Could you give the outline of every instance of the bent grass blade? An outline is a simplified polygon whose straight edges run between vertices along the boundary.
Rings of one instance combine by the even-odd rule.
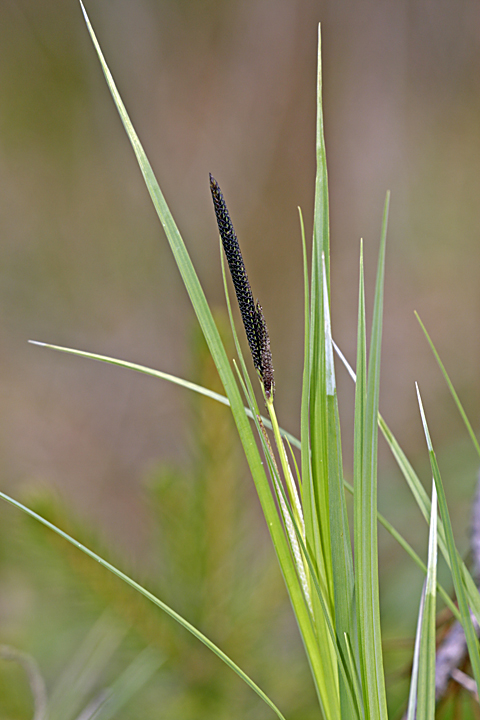
[[[151,376],[160,379],[167,381],[212,399],[230,408],[230,400],[225,396],[195,383],[164,372],[131,362],[112,357],[57,345],[35,340],[28,340],[30,344],[64,353],[113,365]],[[280,427],[280,434],[291,443],[291,445],[299,449],[301,446],[300,441],[290,433]],[[267,417],[262,416],[262,420],[267,428],[272,429],[270,421]],[[245,414],[251,419],[253,419],[253,412],[248,408],[244,407]]]
[[[216,645],[178,613],[127,575],[104,559],[53,524],[18,501],[0,491],[0,498],[36,520],[87,555],[133,588],[162,610],[200,641],[238,675],[275,713],[282,720],[286,719],[270,699],[243,670]]]

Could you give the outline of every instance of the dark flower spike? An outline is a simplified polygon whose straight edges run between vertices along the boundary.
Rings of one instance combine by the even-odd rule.
[[[254,365],[261,378],[267,400],[273,398],[275,389],[269,337],[262,309],[259,303],[255,302],[246,271],[238,240],[222,193],[217,182],[210,173],[210,185],[218,227],[224,250],[228,263]]]

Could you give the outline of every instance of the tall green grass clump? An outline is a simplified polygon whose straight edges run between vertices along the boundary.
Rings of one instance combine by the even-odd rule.
[[[301,212],[300,222],[304,264],[305,337],[300,441],[282,430],[276,417],[274,372],[267,327],[262,307],[253,295],[233,225],[219,184],[211,176],[210,185],[220,234],[259,384],[260,403],[249,370],[250,360],[243,357],[232,317],[225,265],[222,260],[227,303],[238,357],[232,366],[184,242],[125,109],[85,11],[85,19],[108,84],[223,385],[225,395],[145,367],[107,357],[49,345],[58,350],[115,364],[174,382],[229,405],[254,482],[304,646],[318,699],[319,715],[327,720],[386,720],[387,708],[379,601],[377,526],[382,521],[426,574],[420,605],[407,714],[409,719],[435,717],[435,634],[436,594],[440,592],[464,628],[475,683],[480,681],[480,655],[470,610],[480,623],[480,601],[477,589],[456,549],[442,482],[419,393],[418,397],[433,477],[431,493],[429,497],[379,412],[379,397],[385,255],[389,199],[387,194],[381,228],[370,345],[367,350],[363,265],[360,252],[356,372],[350,368],[332,340],[330,317],[330,271],[328,190],[323,121],[320,38],[318,51],[315,202],[310,267],[307,262],[307,242]],[[430,528],[426,566],[384,517],[377,513],[377,445],[380,428]],[[35,517],[148,598],[212,650],[248,684],[280,719],[284,717],[274,703],[226,654],[173,609],[102,558],[11,498],[2,497]],[[342,465],[342,447],[336,385],[334,356],[337,351],[355,382],[354,455],[353,488],[346,483]],[[452,573],[458,609],[436,581],[437,547],[443,555]],[[353,492],[353,526],[348,522],[346,492]]]

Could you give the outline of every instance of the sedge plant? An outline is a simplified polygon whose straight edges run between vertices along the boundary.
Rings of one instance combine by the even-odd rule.
[[[330,271],[328,190],[323,121],[320,35],[318,50],[315,201],[310,269],[302,215],[300,219],[304,264],[305,338],[301,408],[300,441],[280,429],[275,410],[275,388],[272,355],[263,309],[253,295],[233,225],[217,180],[209,178],[218,227],[234,286],[266,413],[259,405],[232,319],[232,327],[238,358],[232,367],[189,254],[127,113],[82,4],[85,20],[109,87],[224,388],[225,395],[139,365],[86,352],[37,343],[61,351],[114,364],[165,379],[214,398],[230,407],[255,486],[304,646],[318,699],[319,715],[327,720],[384,720],[388,717],[380,617],[377,526],[380,520],[427,575],[420,604],[408,709],[408,719],[435,717],[435,620],[437,592],[441,594],[465,629],[474,680],[480,685],[480,656],[471,611],[480,623],[480,600],[477,588],[456,549],[441,477],[429,433],[425,413],[419,399],[433,479],[431,497],[426,492],[394,436],[379,413],[379,398],[385,256],[389,200],[388,193],[382,221],[370,345],[367,353],[363,259],[360,255],[356,373],[339,353],[356,384],[355,397],[353,488],[346,484],[342,464],[342,448],[330,314]],[[377,509],[377,445],[380,428],[430,529],[427,566]],[[280,719],[284,717],[280,709],[233,660],[178,613],[124,573],[23,505],[3,494],[3,498],[33,516],[136,589],[193,634],[235,671],[260,697]],[[458,610],[436,580],[437,546],[452,571]],[[353,528],[349,524],[345,492],[353,492]],[[233,318],[227,290],[227,306]],[[293,447],[301,454],[298,463]]]

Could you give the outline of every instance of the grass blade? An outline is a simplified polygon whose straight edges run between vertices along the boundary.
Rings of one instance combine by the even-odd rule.
[[[318,293],[322,293],[322,252],[325,258],[328,293],[330,292],[330,264],[329,241],[329,213],[328,180],[324,127],[322,95],[322,69],[321,46],[321,25],[318,29],[317,82],[317,108],[316,131],[316,168],[315,191],[314,224],[314,241],[315,259],[312,258],[312,263],[318,263],[316,272]]]
[[[314,510],[314,495],[311,458],[310,427],[310,415],[309,410],[310,396],[310,301],[307,252],[303,216],[299,207],[301,233],[304,283],[304,363],[302,383],[301,414],[301,454],[302,498],[306,531],[306,543],[312,550],[316,549],[315,555],[318,556],[319,539],[320,535],[317,520],[317,516]]]
[[[336,388],[326,272],[323,254],[323,287],[325,362],[326,385],[327,421],[328,486],[329,500],[334,594],[335,622],[337,641],[340,645],[343,657],[347,658],[349,651],[346,638],[355,637],[354,616],[354,585],[353,562],[345,496],[342,460],[340,429]],[[353,717],[353,711],[348,690],[340,676],[339,685],[341,712],[341,717]]]
[[[266,458],[270,468],[275,486],[278,490],[278,502],[289,515],[291,525],[295,532],[297,540],[310,573],[310,577],[315,593],[313,597],[317,598],[322,610],[327,630],[338,661],[338,666],[345,685],[345,689],[351,706],[355,708],[356,717],[361,717],[360,705],[357,701],[358,699],[356,683],[356,674],[351,673],[352,665],[350,661],[348,646],[346,653],[341,648],[334,628],[330,619],[330,614],[327,604],[329,600],[320,586],[316,573],[315,567],[297,522],[289,500],[281,483],[276,464],[269,453],[269,447],[264,446],[269,442],[263,435],[261,439],[265,449]],[[324,660],[323,646],[319,646],[320,661]],[[345,641],[348,645],[348,637]],[[321,705],[323,699],[320,697]],[[329,669],[324,667],[324,671]]]
[[[435,676],[436,654],[436,585],[437,563],[437,495],[434,481],[432,483],[432,492],[428,556],[428,566],[425,587],[425,597],[421,627],[418,672],[418,687],[416,720],[434,720],[435,714]]]
[[[416,720],[417,695],[418,691],[418,676],[421,633],[425,600],[425,581],[424,583],[420,602],[415,639],[413,659],[410,686],[406,720]]]
[[[357,346],[355,401],[354,430],[354,465],[353,470],[354,486],[353,490],[354,498],[354,537],[355,559],[355,596],[357,611],[358,637],[359,643],[359,663],[362,682],[362,688],[364,708],[367,704],[366,686],[368,682],[366,666],[367,659],[362,639],[364,634],[362,624],[358,615],[364,593],[364,562],[360,553],[356,550],[363,546],[364,538],[363,484],[363,464],[365,425],[367,375],[366,340],[365,297],[363,259],[363,246],[361,242],[360,247]]]
[[[361,543],[354,548],[358,558],[357,569],[357,613],[359,628],[361,666],[364,683],[365,710],[367,718],[387,718],[386,698],[381,639],[378,576],[377,501],[377,468],[378,416],[381,348],[386,235],[389,203],[389,194],[387,194],[384,211],[378,265],[367,383],[364,416],[362,468],[359,488],[355,487],[355,493],[361,506],[358,510],[356,519],[360,526],[355,535],[355,540]]]
[[[330,268],[329,243],[328,182],[325,147],[322,93],[321,33],[319,25],[318,40],[317,73],[316,161],[316,169],[311,277],[308,361],[309,379],[303,388],[309,387],[308,409],[309,413],[309,431],[304,440],[304,447],[310,439],[310,458],[303,457],[304,464],[311,463],[311,471],[304,479],[304,488],[307,541],[317,562],[319,580],[328,600],[329,623],[334,623],[334,597],[328,487],[327,422],[326,388],[322,253],[325,257],[325,261],[328,289]],[[338,672],[335,650],[330,639],[323,610],[318,602],[314,601],[314,613],[319,646],[323,648],[326,679],[324,685],[324,709],[327,720],[340,717],[338,682]],[[303,412],[306,406],[304,401]]]
[[[378,414],[378,423],[384,437],[410,489],[425,520],[429,523],[430,507],[430,500],[417,475],[390,429],[380,414]],[[464,562],[458,557],[466,589],[469,604],[477,619],[480,624],[480,595],[473,579]],[[445,534],[442,519],[438,523],[438,545],[447,564],[450,568],[450,560],[445,539]],[[334,344],[335,350],[345,366],[353,381],[356,382],[356,375],[346,359],[337,346]]]
[[[456,595],[461,615],[461,619],[464,630],[474,677],[477,684],[477,693],[480,686],[480,657],[478,641],[470,614],[462,569],[454,539],[444,488],[430,436],[420,394],[417,385],[417,393],[432,471],[438,496],[438,500],[443,523],[452,576]]]
[[[326,447],[326,405],[324,319],[322,253],[324,254],[327,273],[327,288],[329,284],[329,231],[328,208],[328,183],[324,135],[322,99],[321,37],[319,26],[318,47],[317,99],[316,154],[317,159],[311,277],[311,289],[309,366],[310,372],[309,384],[310,388],[309,408],[310,412],[310,431],[312,474],[312,497],[310,501],[316,515],[320,535],[316,547],[317,562],[322,563],[321,572],[329,589],[329,594],[333,602],[333,584],[331,558],[328,483],[327,471],[328,463]]]
[[[459,412],[462,418],[479,457],[480,457],[480,445],[477,439],[474,431],[465,412],[448,374],[430,337],[426,329],[417,312],[414,313],[429,344],[442,373]]]
[[[68,354],[110,364],[164,380],[212,399],[230,408],[230,403],[227,397],[195,383],[164,372],[131,362],[103,355],[57,345],[47,343],[39,341],[29,340],[30,344]],[[293,446],[300,449],[301,445],[300,441],[290,433],[280,427],[280,434]],[[272,429],[270,421],[267,417],[262,416],[262,420],[267,428]],[[251,419],[253,419],[252,411],[248,408],[244,407],[245,414]]]
[[[21,503],[0,491],[0,498],[19,509],[51,530],[94,560],[133,588],[162,610],[199,640],[239,676],[276,714],[281,720],[285,720],[284,716],[268,697],[241,668],[236,665],[227,655],[202,633],[179,614],[127,575],[67,534],[44,518],[28,508]]]

